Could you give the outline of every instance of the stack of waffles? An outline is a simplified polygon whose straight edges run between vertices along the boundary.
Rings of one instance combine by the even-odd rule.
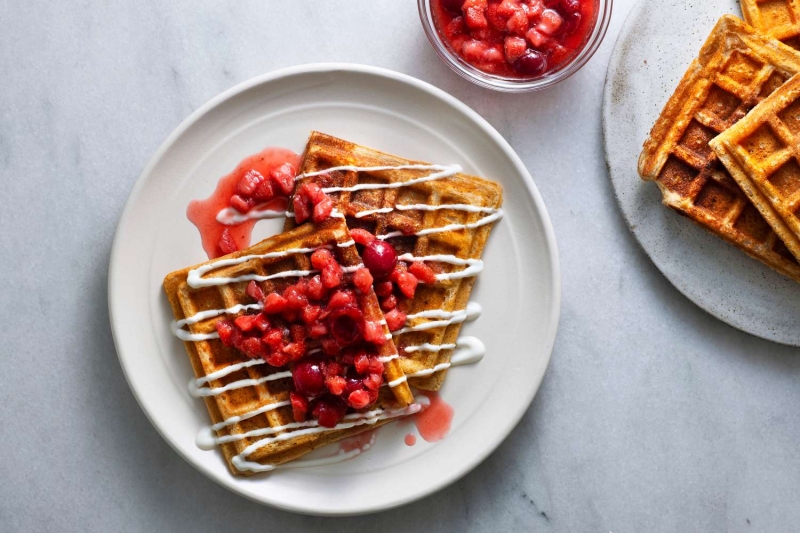
[[[766,33],[757,30],[728,14],[719,21],[662,112],[645,143],[639,162],[639,173],[643,179],[656,182],[662,192],[663,203],[781,273],[800,283],[800,244],[795,216],[800,203],[795,194],[800,187],[794,137],[797,113],[792,106],[796,74],[800,73],[800,53]],[[743,10],[750,20],[772,20],[778,4],[792,7],[794,2],[762,2],[743,0]]]
[[[306,183],[317,183],[335,204],[330,217],[317,223],[310,221],[299,225],[289,215],[284,232],[239,252],[169,274],[163,284],[175,316],[173,332],[184,341],[196,378],[190,384],[190,393],[204,399],[213,424],[198,433],[197,446],[212,448],[219,445],[233,475],[246,475],[269,470],[323,446],[419,411],[423,406],[415,400],[411,388],[434,391],[442,386],[453,352],[463,344],[479,340],[458,338],[461,324],[479,313],[479,307],[468,302],[475,277],[483,267],[481,255],[493,223],[501,217],[502,188],[496,183],[460,173],[457,166],[446,167],[403,159],[316,132],[309,138],[294,194]],[[436,278],[420,283],[413,297],[402,303],[406,323],[390,332],[380,300],[373,289],[357,291],[359,307],[366,321],[380,325],[386,340],[377,355],[383,363],[383,383],[375,403],[363,409],[352,409],[333,427],[323,427],[316,419],[297,420],[291,398],[294,387],[291,362],[276,369],[262,358],[250,357],[220,341],[218,322],[258,312],[267,304],[253,297],[253,281],[264,295],[279,294],[290,284],[315,273],[310,256],[321,247],[330,250],[346,274],[364,267],[350,230],[368,230],[376,238],[393,244],[400,261],[429,264]],[[323,351],[312,338],[304,347],[306,356]]]

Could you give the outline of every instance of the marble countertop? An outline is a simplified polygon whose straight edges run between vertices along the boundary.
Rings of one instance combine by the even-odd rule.
[[[6,281],[0,295],[3,318],[0,379],[0,522],[4,531],[80,531],[345,530],[514,531],[788,531],[800,524],[800,351],[754,338],[715,320],[678,293],[658,272],[638,246],[617,209],[603,159],[600,113],[605,70],[617,33],[634,0],[617,0],[608,36],[595,58],[576,76],[548,91],[524,95],[502,95],[473,86],[452,73],[428,46],[411,0],[276,0],[137,2],[42,2],[0,2],[0,172],[4,202],[0,214],[0,268]],[[254,504],[219,487],[180,458],[155,431],[129,391],[114,351],[107,311],[107,267],[114,229],[130,189],[150,155],[179,122],[208,99],[239,82],[276,68],[318,61],[356,62],[391,68],[433,83],[473,107],[502,133],[530,169],[549,209],[559,243],[563,276],[562,320],[550,367],[534,403],[517,428],[493,455],[459,482],[421,502],[373,516],[337,520],[299,516]]]

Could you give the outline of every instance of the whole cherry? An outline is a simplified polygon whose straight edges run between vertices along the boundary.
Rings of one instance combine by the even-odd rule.
[[[365,246],[362,256],[364,264],[373,276],[377,278],[382,278],[388,276],[393,270],[397,260],[397,254],[393,246],[387,242],[376,239]]]
[[[298,392],[310,396],[315,396],[320,394],[326,390],[324,376],[319,361],[312,359],[304,359],[295,364],[292,373],[295,389]]]

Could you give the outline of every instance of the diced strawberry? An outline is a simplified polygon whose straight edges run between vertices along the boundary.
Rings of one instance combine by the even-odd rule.
[[[317,305],[308,305],[301,310],[301,317],[304,323],[310,324],[316,321],[319,317],[321,313],[321,307]]]
[[[480,29],[488,27],[488,22],[485,15],[484,9],[479,7],[468,7],[463,11],[466,26],[473,29]]]
[[[295,309],[299,310],[308,305],[308,300],[302,292],[302,289],[297,285],[291,285],[284,290],[283,297],[287,300],[287,304],[290,309]]]
[[[330,250],[323,248],[319,248],[312,253],[311,258],[311,262],[313,267],[318,270],[322,270],[327,265],[336,263],[336,260]]]
[[[380,282],[375,284],[374,288],[375,292],[378,296],[385,297],[391,295],[394,287],[391,281]]]
[[[321,279],[324,287],[329,289],[337,287],[342,283],[343,271],[337,263],[333,263],[324,267],[321,271]]]
[[[453,19],[448,23],[444,29],[444,32],[448,39],[452,39],[456,35],[464,34],[466,31],[466,26],[463,17],[459,16]]]
[[[543,33],[550,35],[556,34],[564,21],[557,11],[550,9],[546,9],[541,15],[538,23],[536,29]]]
[[[350,234],[352,239],[358,244],[365,245],[375,240],[375,236],[373,234],[366,230],[358,228],[350,229]]]
[[[255,328],[262,332],[262,333],[267,331],[270,329],[271,325],[267,316],[263,313],[258,313],[260,314],[256,315]]]
[[[278,328],[274,328],[265,333],[262,337],[262,343],[267,345],[273,350],[281,350],[284,344],[282,331]]]
[[[527,48],[527,44],[524,38],[512,36],[506,36],[504,43],[505,58],[509,63],[513,63],[523,55]]]
[[[526,39],[534,48],[541,49],[545,44],[548,40],[548,37],[540,32],[535,28],[531,28],[526,34]]]
[[[473,39],[465,42],[462,47],[462,52],[466,60],[471,61],[481,61],[487,49],[487,45],[481,41]]]
[[[248,332],[256,328],[256,321],[258,315],[243,315],[238,317],[234,320],[234,324],[241,330],[245,332]]]
[[[510,33],[521,36],[529,29],[529,23],[525,10],[519,9],[510,17],[507,23],[507,29]]]
[[[482,61],[486,63],[501,63],[505,61],[505,57],[503,52],[500,47],[495,45],[488,47],[483,56]]]
[[[323,427],[332,428],[338,424],[344,416],[347,410],[347,405],[338,400],[334,401],[325,399],[318,402],[313,411],[313,415],[317,417],[319,425]]]
[[[348,404],[355,409],[361,409],[370,405],[369,396],[366,391],[362,390],[358,390],[351,392],[347,399]]]
[[[230,321],[226,320],[220,320],[215,323],[215,327],[219,335],[221,341],[225,346],[232,347],[233,345],[232,341],[233,331],[234,326]]]
[[[291,308],[287,306],[287,307],[281,314],[284,320],[290,323],[298,321],[301,312],[297,309]]]
[[[325,384],[330,393],[339,396],[344,392],[346,383],[344,377],[336,375],[331,377],[326,378]]]
[[[308,280],[306,287],[306,292],[307,296],[313,300],[321,300],[326,295],[327,291],[322,283],[320,275],[316,275]]]
[[[409,267],[409,272],[415,276],[421,283],[431,284],[436,282],[436,275],[432,269],[426,264],[420,261],[412,263]]]
[[[264,312],[270,314],[275,314],[280,313],[287,309],[288,305],[288,301],[282,296],[276,293],[270,293],[266,298],[264,302]]]
[[[256,281],[250,281],[246,289],[246,294],[252,298],[257,301],[262,301],[265,296],[261,288]]]
[[[351,291],[347,290],[336,290],[331,296],[328,304],[331,309],[341,308],[355,304],[355,297]]]
[[[323,199],[322,199],[314,206],[312,218],[314,222],[318,224],[324,221],[329,218],[332,212],[333,208],[333,200],[329,196],[325,195]]]
[[[234,194],[229,200],[230,206],[240,213],[246,213],[252,208],[253,204],[252,200],[244,198],[238,194]]]
[[[290,356],[291,361],[296,361],[300,359],[304,356],[306,351],[306,347],[304,343],[300,342],[295,342],[287,344],[283,349],[283,352]]]
[[[395,308],[385,314],[385,318],[387,323],[388,328],[392,331],[396,331],[402,328],[407,320],[407,315],[401,311],[399,309]]]
[[[270,172],[270,178],[280,189],[283,194],[287,196],[291,194],[294,188],[294,184],[295,172],[293,167],[288,163],[284,163]]]
[[[384,364],[376,357],[371,357],[369,365],[369,373],[375,373],[382,374],[384,370]]]
[[[497,13],[500,17],[509,18],[515,14],[516,12],[520,10],[519,0],[503,0],[497,7]],[[505,28],[505,24],[503,27],[497,29],[504,30]]]
[[[305,326],[301,324],[292,324],[289,328],[290,333],[290,337],[293,342],[304,342],[307,336],[307,331]]]
[[[302,196],[298,192],[293,199],[293,205],[296,222],[300,225],[311,217],[312,209],[310,201],[306,197]]]
[[[528,0],[526,12],[528,18],[531,23],[535,21],[541,15],[544,10],[544,3],[540,0]]]
[[[309,409],[309,403],[306,397],[295,392],[290,392],[290,400],[295,421],[302,422],[306,420],[306,415]]]
[[[407,272],[407,265],[402,262],[398,262],[395,266],[392,272],[389,277],[390,280],[396,283],[398,283],[401,274]]]
[[[328,333],[328,329],[326,324],[322,322],[316,322],[311,324],[309,328],[309,336],[312,338],[318,338],[323,336]]]
[[[312,182],[308,182],[303,184],[300,188],[298,192],[302,193],[314,204],[319,203],[326,196],[318,184]]]
[[[369,292],[372,286],[373,281],[373,277],[370,272],[367,268],[359,268],[353,275],[353,283],[358,291],[363,294]]]
[[[252,198],[257,201],[264,202],[268,201],[275,197],[275,186],[271,181],[265,180],[258,185],[252,195]]]
[[[249,337],[244,339],[239,348],[243,353],[252,359],[256,359],[261,358],[265,355],[265,353],[259,338],[257,337]]]
[[[402,294],[408,298],[413,298],[415,293],[418,282],[417,278],[412,274],[408,272],[401,272],[398,276],[397,284]]]
[[[320,341],[323,351],[326,355],[333,356],[339,353],[340,347],[336,340],[332,338],[324,338]]]
[[[258,186],[260,184],[265,181],[265,177],[260,173],[252,168],[238,181],[236,188],[236,192],[243,197],[247,197],[252,195]]]
[[[289,356],[283,352],[277,351],[264,357],[265,361],[270,365],[274,367],[279,368],[285,366],[289,361]]]
[[[382,299],[380,303],[381,309],[384,311],[389,311],[393,309],[397,306],[397,299],[395,295],[391,294],[390,295]]]
[[[356,372],[360,374],[366,374],[369,369],[369,356],[365,353],[359,353],[354,359],[354,364]]]
[[[323,372],[326,377],[331,377],[339,375],[343,375],[344,371],[344,366],[340,363],[336,361],[324,361],[323,364]]]
[[[383,377],[381,373],[370,373],[363,381],[364,386],[368,389],[376,391],[380,388],[383,382]]]
[[[365,320],[364,322],[363,337],[365,341],[378,345],[383,345],[386,341],[385,333],[380,323]]]
[[[490,4],[487,9],[486,16],[489,25],[492,29],[496,30],[501,31],[505,30],[506,26],[507,18],[510,15],[503,16],[498,12],[499,4]]]
[[[220,239],[218,243],[218,247],[224,256],[239,250],[238,246],[233,238],[230,233],[229,229],[225,228],[222,233]]]

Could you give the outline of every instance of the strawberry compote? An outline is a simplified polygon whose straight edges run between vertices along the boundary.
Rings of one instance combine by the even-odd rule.
[[[257,211],[274,211],[279,213],[286,210],[287,198],[294,190],[294,178],[301,159],[299,155],[285,148],[270,147],[241,161],[231,173],[221,178],[213,194],[205,200],[193,200],[187,208],[187,217],[200,231],[203,247],[209,258],[213,259],[249,246],[251,231],[259,218],[251,214]],[[239,216],[228,224],[217,221],[218,216],[224,210]]]
[[[598,0],[430,0],[434,19],[440,37],[455,54],[474,67],[486,73],[509,78],[532,79],[560,69],[570,62],[585,45],[597,20]]]

